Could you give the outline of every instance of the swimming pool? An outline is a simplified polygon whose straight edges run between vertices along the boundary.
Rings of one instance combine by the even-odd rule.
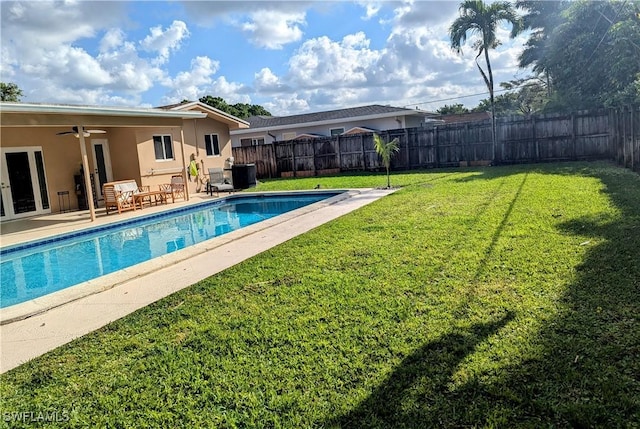
[[[38,241],[0,248],[1,270],[0,309],[50,294],[70,287],[176,251],[282,214],[337,195],[344,191],[283,194],[269,194],[246,196],[235,196],[151,215]]]

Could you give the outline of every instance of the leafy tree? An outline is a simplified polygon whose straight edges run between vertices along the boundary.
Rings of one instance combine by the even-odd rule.
[[[488,5],[481,0],[465,0],[459,7],[460,16],[451,24],[449,31],[451,42],[451,47],[461,53],[461,48],[467,38],[468,33],[479,36],[478,41],[474,43],[473,48],[479,50],[475,60],[481,74],[489,91],[492,116],[493,151],[495,156],[496,137],[494,87],[494,81],[489,56],[489,50],[494,49],[500,44],[496,36],[496,29],[498,24],[503,21],[512,24],[511,37],[515,37],[520,31],[523,24],[512,6],[509,2],[498,1]],[[483,53],[487,71],[485,72],[477,60]]]
[[[398,137],[389,142],[385,142],[379,135],[374,133],[373,135],[374,143],[374,147],[379,156],[382,158],[382,161],[386,169],[387,179],[387,188],[390,188],[390,165],[392,156],[399,151],[399,142]]]
[[[460,114],[469,113],[469,109],[464,106],[463,104],[459,103],[457,104],[449,105],[445,105],[442,107],[436,110],[436,112],[443,115],[448,114]]]
[[[495,97],[494,103],[496,115],[529,115],[544,111],[548,100],[546,83],[544,79],[539,77],[529,77],[531,78],[514,80],[500,83],[500,85],[503,89],[509,91]],[[491,112],[491,104],[489,99],[482,99],[478,105],[471,110],[474,112]]]
[[[14,83],[8,83],[0,82],[0,93],[1,101],[19,102],[20,98],[23,94],[22,90]]]
[[[530,30],[531,33],[523,51],[519,58],[519,64],[521,68],[532,66],[535,73],[542,74],[548,77],[546,65],[543,60],[550,36],[554,29],[558,27],[562,22],[562,13],[569,6],[569,2],[565,0],[551,1],[529,0],[517,0],[516,7],[526,11],[522,18],[522,23],[523,29]]]
[[[543,111],[548,99],[548,92],[547,81],[544,75],[540,75],[536,77],[532,77],[504,82],[499,85],[506,90],[514,91],[514,111],[517,113],[527,115]]]
[[[530,28],[537,28],[530,38],[520,61],[521,66],[533,65],[535,71],[543,71],[549,75],[548,86],[550,100],[546,109],[561,108],[578,109],[617,105],[638,102],[640,98],[639,83],[640,79],[640,5],[637,1],[586,1],[562,2],[553,9],[553,2],[517,2],[529,13],[524,17]]]
[[[217,109],[231,114],[230,110],[231,110],[230,106],[226,102],[225,100],[220,97],[215,97],[209,95],[199,98],[200,102],[207,104]]]
[[[215,97],[209,95],[199,98],[200,102],[207,104],[217,109],[242,119],[245,119],[251,116],[255,116],[259,115],[266,116],[271,116],[271,113],[259,105],[251,105],[244,103],[238,103],[230,105],[223,99],[220,97]]]
[[[517,94],[515,93],[506,93],[495,96],[494,99],[493,108],[490,99],[482,99],[477,106],[472,109],[472,112],[495,112],[495,116],[518,114],[519,112],[517,105]]]

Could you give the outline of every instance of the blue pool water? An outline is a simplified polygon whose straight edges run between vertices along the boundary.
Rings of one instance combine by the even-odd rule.
[[[336,195],[341,192],[323,192],[304,194],[275,194],[256,196],[236,196],[122,222],[34,242],[11,246],[0,249],[1,269],[0,309],[30,300],[134,265],[181,249]]]

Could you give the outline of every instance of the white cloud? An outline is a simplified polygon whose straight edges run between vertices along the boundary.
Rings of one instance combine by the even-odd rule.
[[[286,95],[280,97],[276,97],[262,105],[273,115],[278,116],[285,116],[294,112],[298,113],[308,111],[310,106],[306,100],[299,97],[297,93]]]
[[[288,92],[292,88],[283,83],[281,79],[277,76],[268,68],[264,68],[254,75],[254,89],[259,92],[263,94],[283,92]]]
[[[100,42],[99,48],[100,52],[106,52],[114,49],[120,46],[124,43],[125,35],[121,29],[117,28],[110,28],[105,34]]]
[[[360,32],[355,34],[345,36],[340,42],[335,42],[324,36],[306,41],[295,53],[289,61],[289,67],[288,78],[296,85],[304,88],[360,86],[367,83],[366,71],[382,56],[380,52],[369,49],[369,42],[364,33]]]
[[[250,41],[256,46],[271,49],[282,49],[284,45],[300,40],[303,34],[300,25],[305,24],[305,13],[294,13],[266,10],[262,10],[251,14],[251,21],[246,22],[241,25],[241,30],[248,35]]]
[[[210,87],[213,81],[212,76],[218,71],[219,63],[203,56],[197,57],[191,61],[190,70],[188,71],[179,72],[174,79],[166,78],[162,84],[171,88],[171,92],[164,98],[164,102],[169,103],[179,102],[185,99],[192,100],[196,100],[203,96],[206,88]]]
[[[244,84],[233,82],[229,82],[223,75],[214,81],[210,89],[210,93],[222,97],[230,104],[241,103],[251,103],[251,97],[246,92],[247,89]]]
[[[189,31],[186,24],[181,21],[175,20],[164,32],[161,26],[158,26],[150,28],[150,34],[141,41],[140,44],[143,49],[150,52],[158,52],[158,60],[161,64],[168,60],[171,51],[175,51],[180,47],[181,41],[189,36]]]
[[[382,7],[383,3],[382,1],[357,1],[357,3],[365,9],[365,15],[361,18],[364,20],[369,20],[374,17],[378,14]]]

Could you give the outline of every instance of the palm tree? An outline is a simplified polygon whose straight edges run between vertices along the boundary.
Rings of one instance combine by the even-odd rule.
[[[398,137],[389,142],[385,142],[379,135],[374,133],[373,135],[374,143],[374,147],[376,151],[381,158],[384,165],[386,169],[387,177],[387,188],[390,188],[390,165],[392,156],[399,151],[399,142]]]
[[[481,0],[465,0],[459,7],[460,15],[453,23],[449,30],[451,42],[451,47],[461,53],[461,47],[466,42],[468,32],[479,36],[479,40],[473,44],[473,48],[478,50],[478,54],[475,59],[477,65],[489,91],[492,116],[492,120],[493,158],[495,161],[496,137],[496,131],[493,75],[489,58],[489,49],[495,49],[500,43],[496,37],[496,27],[500,22],[505,21],[512,24],[511,38],[515,37],[522,30],[522,23],[510,2],[498,1],[488,5]],[[478,62],[478,58],[484,53],[487,71],[484,71]]]

